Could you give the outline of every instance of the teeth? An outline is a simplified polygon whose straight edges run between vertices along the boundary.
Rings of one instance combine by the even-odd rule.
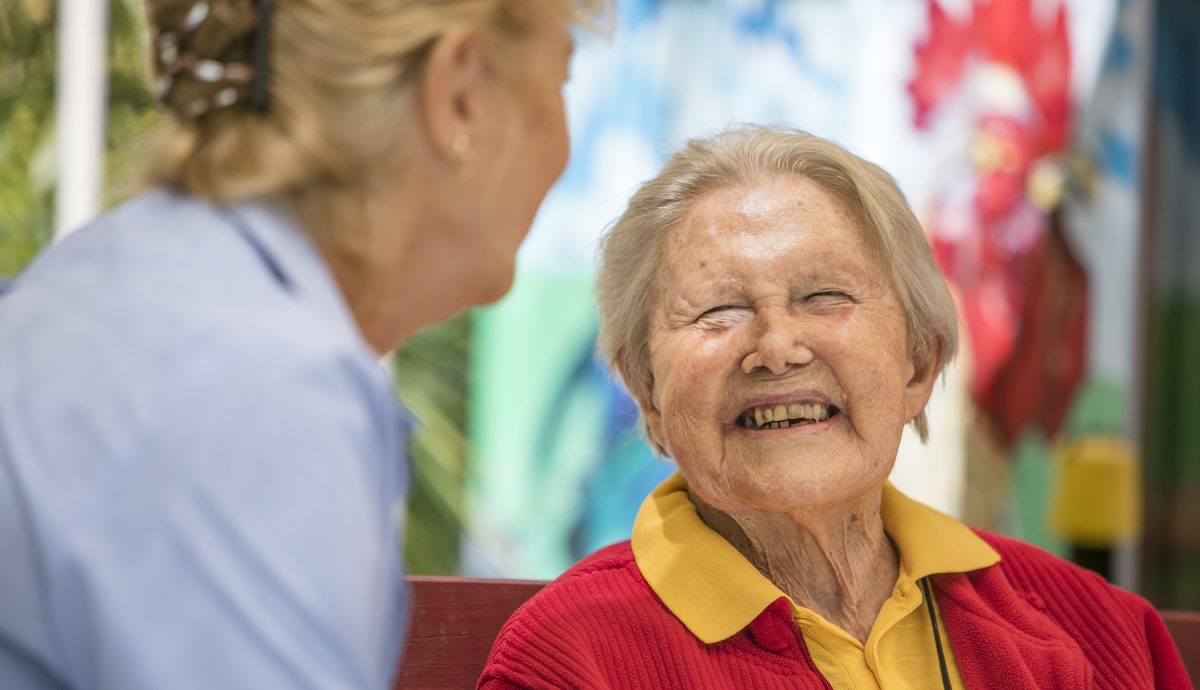
[[[831,413],[831,409],[828,405],[817,403],[790,403],[759,406],[745,412],[742,421],[745,427],[762,429],[773,428],[786,428],[796,425],[819,422],[828,419]]]

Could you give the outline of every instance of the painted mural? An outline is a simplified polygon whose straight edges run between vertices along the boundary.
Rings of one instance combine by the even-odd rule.
[[[820,2],[751,0],[623,0],[613,36],[581,36],[566,94],[574,149],[567,171],[548,199],[522,252],[515,291],[501,303],[473,316],[468,431],[470,446],[466,491],[467,526],[462,548],[464,573],[550,578],[593,549],[626,537],[644,496],[673,469],[668,461],[655,457],[638,435],[635,406],[595,358],[596,319],[591,290],[597,239],[639,182],[653,175],[668,153],[686,139],[738,122],[786,123],[838,141],[893,173],[928,227],[948,275],[969,276],[968,264],[986,254],[998,282],[977,285],[961,278],[956,285],[966,305],[986,304],[1000,290],[1011,322],[1022,317],[1024,268],[1008,270],[1013,261],[1053,242],[1054,213],[1032,204],[1027,179],[1071,142],[1074,110],[1094,88],[1116,9],[1115,0],[981,0]],[[967,319],[972,345],[933,402],[930,445],[905,440],[893,480],[913,496],[953,514],[962,514],[970,401],[980,402],[980,370],[995,371],[1022,331],[1011,323],[1006,340],[978,330],[978,319]],[[1082,335],[1070,341],[1068,356],[1083,357]],[[1080,376],[1069,374],[1062,397],[1069,400]],[[1016,46],[1004,43],[1015,30],[1025,33]],[[1086,320],[1069,327],[1086,334]]]

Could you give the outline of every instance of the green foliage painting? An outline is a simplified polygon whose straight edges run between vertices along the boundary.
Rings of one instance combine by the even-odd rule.
[[[410,574],[459,574],[459,543],[464,523],[464,485],[467,459],[466,418],[467,404],[467,379],[471,320],[466,312],[420,332],[395,354],[393,362],[401,398],[419,422],[409,444],[415,473],[408,509],[406,562]]]
[[[0,275],[14,275],[52,237],[54,179],[56,166],[54,143],[55,101],[56,4],[51,0],[0,0]],[[114,0],[109,4],[109,69],[104,201],[108,206],[124,198],[134,188],[139,175],[142,144],[162,120],[148,88],[142,0]]]
[[[0,276],[15,274],[50,237],[52,225],[53,159],[54,51],[52,5],[50,1],[0,0],[4,6],[0,12]]]

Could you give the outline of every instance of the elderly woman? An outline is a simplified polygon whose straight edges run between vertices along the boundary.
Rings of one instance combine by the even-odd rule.
[[[517,249],[545,193],[564,167],[568,146],[561,93],[573,44],[569,29],[602,3],[580,0],[154,0],[148,3],[159,98],[175,122],[156,164],[160,184],[41,255],[0,300],[0,689],[384,688],[390,685],[408,619],[400,556],[402,503],[408,480],[404,419],[377,359],[416,330],[469,304],[492,301],[509,289]]]
[[[568,571],[519,610],[500,633],[480,683],[481,688],[695,689],[700,688],[1188,688],[1185,671],[1160,619],[1145,601],[1047,553],[1003,537],[974,530],[901,494],[887,482],[904,425],[926,434],[924,407],[957,342],[955,309],[915,218],[888,174],[827,141],[793,130],[748,127],[689,143],[633,199],[604,241],[598,287],[601,317],[600,349],[636,398],[649,439],[680,470],[645,500],[630,541],[605,548]]]

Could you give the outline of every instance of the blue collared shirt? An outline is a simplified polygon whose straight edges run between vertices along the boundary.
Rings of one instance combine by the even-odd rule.
[[[282,209],[254,203],[225,210],[162,190],[140,196],[42,254],[0,299],[0,689],[58,688],[114,690],[167,689],[388,688],[409,620],[402,576],[400,508],[409,482],[405,440],[408,424],[382,368],[362,339],[324,262]]]

